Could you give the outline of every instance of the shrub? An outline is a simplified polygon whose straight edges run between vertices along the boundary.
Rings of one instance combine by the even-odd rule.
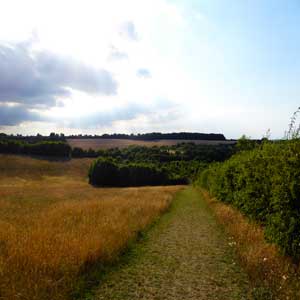
[[[198,183],[207,189],[221,201],[232,204],[249,217],[257,221],[265,227],[265,235],[267,240],[278,245],[283,253],[291,256],[297,260],[300,260],[300,140],[293,140],[274,143],[265,143],[253,150],[240,152],[224,163],[213,164],[209,168],[202,172],[198,179]]]
[[[158,168],[157,166],[151,164],[133,163],[127,163],[119,164],[111,158],[100,157],[93,162],[90,168],[89,173],[89,182],[96,186],[133,186],[156,185],[179,184],[185,184],[186,182],[185,178],[176,177],[172,177],[170,173],[169,175],[166,170]]]
[[[89,173],[89,182],[94,185],[101,186],[118,186],[119,184],[119,169],[112,159],[108,158],[99,158],[93,162],[90,168]]]
[[[24,153],[28,154],[37,155],[57,156],[58,157],[69,157],[71,152],[71,148],[67,143],[63,142],[54,142],[44,141],[46,142],[42,142],[33,144],[25,144],[24,147]]]

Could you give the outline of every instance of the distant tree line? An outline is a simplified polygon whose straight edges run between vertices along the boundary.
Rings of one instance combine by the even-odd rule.
[[[21,154],[34,155],[47,156],[66,157],[70,157],[71,153],[71,148],[66,142],[58,141],[44,141],[32,143],[20,140],[13,140],[7,139],[9,140],[0,140],[0,153],[15,154]]]
[[[41,135],[42,134],[32,135],[10,134],[0,133],[0,140],[6,139],[15,140],[23,140],[29,142],[33,142],[49,140],[57,140],[64,141],[69,138],[76,139],[118,139],[141,140],[145,141],[160,140],[199,140],[222,141],[227,140],[223,134],[215,133],[194,133],[190,132],[168,133],[162,133],[158,132],[139,134],[120,134],[116,133],[112,134],[92,135],[85,134],[71,135],[66,136],[62,133],[58,134],[59,133],[52,132],[49,136]]]
[[[131,146],[122,149],[114,148],[105,150],[103,149],[97,150],[91,149],[85,150],[81,148],[75,147],[72,150],[72,157],[99,157],[97,156],[112,157],[121,160],[137,161],[142,162],[157,162],[161,163],[175,161],[187,161],[196,160],[208,163],[215,161],[223,161],[231,156],[237,150],[234,144],[199,145],[192,143],[180,143],[176,145],[168,146],[155,146],[151,147],[141,146]]]
[[[206,140],[223,141],[227,140],[223,134],[208,133],[210,134],[202,133],[194,133],[186,132],[172,133],[168,133],[152,132],[154,133],[136,134],[119,134],[115,133],[115,134],[92,135],[71,135],[66,138],[80,139],[91,138],[115,139],[120,139],[141,140],[145,141],[160,140]]]
[[[25,135],[17,134],[15,135],[11,134],[9,135],[4,133],[0,133],[0,141],[11,140],[23,141],[29,143],[35,143],[43,141],[66,141],[66,138],[64,134],[62,133],[58,134],[53,132],[48,135],[50,136],[44,136],[40,134],[34,135]]]

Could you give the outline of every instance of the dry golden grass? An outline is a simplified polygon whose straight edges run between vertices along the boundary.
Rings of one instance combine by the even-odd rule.
[[[78,288],[78,283],[91,266],[100,262],[104,263],[112,261],[127,246],[128,242],[136,236],[137,232],[143,229],[170,206],[172,196],[182,187],[150,187],[118,189],[106,189],[94,188],[89,185],[85,178],[90,160],[74,160],[66,162],[52,162],[23,157],[1,155],[0,161],[0,299],[44,300],[68,299],[71,293]]]
[[[104,149],[117,148],[115,147],[121,148],[125,148],[131,145],[142,146],[152,147],[153,146],[170,146],[175,145],[179,143],[185,143],[192,142],[196,144],[210,145],[221,144],[231,144],[235,142],[230,141],[226,141],[192,140],[162,140],[144,141],[140,140],[118,139],[69,139],[67,140],[71,147],[78,147],[87,150],[90,148],[95,150]]]
[[[263,228],[256,224],[250,221],[234,208],[212,198],[207,191],[202,190],[204,197],[218,220],[224,227],[228,234],[232,236],[232,240],[231,245],[234,246],[242,264],[254,283],[260,285],[261,283],[272,291],[274,299],[300,299],[300,267],[295,265],[290,259],[279,254],[278,249],[273,245],[266,243],[264,236]]]
[[[29,156],[2,155],[0,153],[0,180],[6,179],[9,177],[15,177],[35,179],[41,179],[45,176],[69,176],[73,178],[80,178],[84,179],[87,175],[88,169],[93,159],[89,158],[66,160],[49,160],[27,157]]]

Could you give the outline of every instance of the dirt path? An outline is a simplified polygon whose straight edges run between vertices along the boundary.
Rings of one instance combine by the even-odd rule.
[[[93,299],[98,300],[102,299],[109,300],[165,299],[172,300],[178,299],[183,300],[187,299],[210,300],[218,299],[222,300],[247,299],[247,277],[241,270],[235,260],[233,252],[228,239],[217,224],[197,191],[190,187],[178,194],[170,211],[166,214],[162,218],[130,252],[125,260],[107,274],[101,283]]]

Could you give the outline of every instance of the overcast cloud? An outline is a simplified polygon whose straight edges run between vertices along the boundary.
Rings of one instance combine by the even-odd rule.
[[[56,54],[46,51],[35,52],[31,50],[31,46],[22,43],[18,44],[0,45],[0,102],[10,102],[23,103],[29,105],[35,105],[54,106],[57,97],[65,97],[70,96],[70,89],[77,90],[91,94],[110,95],[115,95],[117,92],[117,83],[109,72],[103,69],[97,69],[66,57],[62,57]]]
[[[41,121],[42,119],[40,115],[38,113],[30,111],[26,106],[21,104],[20,105],[16,105],[10,106],[12,105],[1,104],[0,107],[0,126],[11,126],[18,125],[21,123],[28,121]]]

